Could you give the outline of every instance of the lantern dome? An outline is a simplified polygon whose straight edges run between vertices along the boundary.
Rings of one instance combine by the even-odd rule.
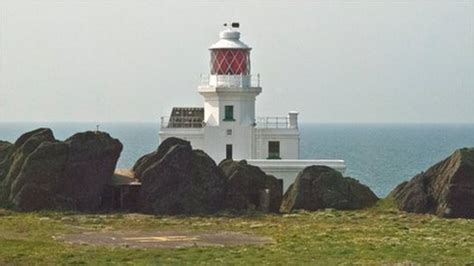
[[[209,50],[220,49],[239,49],[250,50],[251,48],[247,45],[239,40],[240,38],[240,32],[234,29],[227,29],[219,33],[220,40],[214,44],[210,46]]]
[[[211,66],[211,75],[223,75],[246,76],[250,75],[250,52],[251,48],[247,45],[239,40],[241,33],[234,28],[230,28],[220,32],[219,36],[220,40],[209,48],[211,56],[210,64]]]

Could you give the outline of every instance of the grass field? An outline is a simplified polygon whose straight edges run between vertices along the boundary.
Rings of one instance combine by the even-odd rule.
[[[116,214],[104,215],[51,212],[21,213],[0,209],[0,264],[8,263],[21,264],[93,264],[122,263],[139,264],[164,263],[190,263],[269,264],[303,263],[320,264],[353,263],[375,264],[382,263],[407,263],[411,262],[461,264],[474,263],[474,220],[456,219],[442,219],[428,215],[419,215],[402,213],[394,209],[391,202],[384,200],[374,208],[356,211],[343,211],[327,210],[315,212],[301,212],[284,215],[249,214],[239,217],[223,214],[218,216],[200,217],[162,217],[137,214]],[[173,249],[135,249],[123,247],[118,248],[68,244],[55,240],[53,236],[92,231],[129,231],[132,230],[180,230],[204,232],[209,231],[232,231],[271,237],[276,243],[262,246],[215,247],[200,247]]]

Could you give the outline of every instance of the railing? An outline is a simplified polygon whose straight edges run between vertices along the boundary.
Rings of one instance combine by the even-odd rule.
[[[161,117],[161,123],[160,127],[163,128],[202,128],[204,125],[202,118],[203,117]]]
[[[214,75],[202,74],[200,77],[201,81],[201,85],[220,86],[226,86],[242,88],[249,87],[260,87],[260,74],[254,75]]]
[[[256,119],[256,127],[259,128],[289,128],[289,121],[288,117],[259,117],[257,118]]]
[[[161,117],[161,122],[160,127],[163,128],[203,128],[205,124],[201,117]],[[290,128],[289,117],[257,117],[256,120],[256,128]]]

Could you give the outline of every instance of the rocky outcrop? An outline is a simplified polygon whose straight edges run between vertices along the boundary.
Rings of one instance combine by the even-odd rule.
[[[16,141],[7,157],[0,165],[0,202],[11,205],[18,210],[30,211],[44,209],[64,209],[84,211],[96,211],[100,205],[102,192],[106,183],[110,182],[118,159],[122,149],[122,144],[117,140],[110,137],[107,133],[99,132],[90,132],[78,133],[64,141],[55,140],[51,129],[41,128],[24,134]]]
[[[2,162],[7,156],[11,150],[11,148],[14,146],[10,143],[5,141],[1,141],[0,139],[0,162]]]
[[[11,189],[18,176],[21,172],[23,165],[30,154],[34,152],[43,142],[54,143],[55,140],[51,130],[42,128],[26,133],[19,137],[11,149],[9,154],[0,165],[0,202],[7,203],[12,200],[10,199]]]
[[[283,191],[283,180],[275,178],[274,176],[268,175],[259,168],[248,164],[245,160],[240,161],[224,160],[219,165],[228,180],[228,185],[225,200],[225,208],[233,210],[257,210],[267,212],[278,212],[281,204]]]
[[[220,210],[223,205],[223,199],[225,195],[226,179],[221,171],[210,157],[202,151],[198,150],[193,150],[189,142],[176,138],[168,138],[160,144],[159,148],[155,152],[145,155],[137,161],[133,168],[136,176],[142,183],[139,196],[139,204],[140,208],[143,212],[156,214],[197,214],[212,213]]]
[[[311,211],[328,208],[343,210],[349,210],[365,208],[373,205],[377,202],[378,198],[367,186],[360,184],[357,180],[347,177],[343,177],[341,173],[331,168],[324,166],[310,166],[301,171],[298,175],[295,181],[288,189],[284,196],[280,211],[285,212],[289,212],[293,210],[300,209]]]
[[[454,218],[474,218],[474,148],[465,148],[456,151],[449,157],[431,167],[425,172],[420,173],[407,182],[403,182],[392,191],[389,196],[394,199],[396,204],[400,210],[417,213],[426,213],[435,214],[441,217]]]

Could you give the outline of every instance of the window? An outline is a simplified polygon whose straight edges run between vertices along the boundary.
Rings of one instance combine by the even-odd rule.
[[[227,144],[226,147],[226,159],[232,159],[232,152],[233,154],[232,144]]]
[[[216,49],[211,51],[211,75],[250,75],[250,63],[249,50],[233,49]]]
[[[233,106],[225,106],[225,112],[224,121],[235,121],[234,117]]]
[[[281,159],[280,156],[280,142],[278,141],[269,141],[268,144],[268,158],[266,159]]]
[[[228,135],[228,136],[232,135],[232,129],[227,129],[226,131],[226,135]]]

